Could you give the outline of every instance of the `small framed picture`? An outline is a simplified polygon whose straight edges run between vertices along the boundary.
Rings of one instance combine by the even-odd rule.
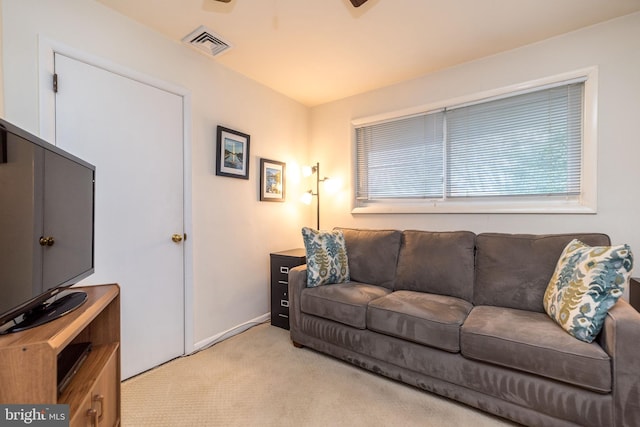
[[[240,132],[220,126],[217,126],[217,133],[216,168],[216,175],[244,179],[249,179],[250,140],[250,136]]]
[[[282,162],[265,159],[260,159],[260,201],[283,202],[285,201],[285,192],[286,184],[285,180],[286,164]]]

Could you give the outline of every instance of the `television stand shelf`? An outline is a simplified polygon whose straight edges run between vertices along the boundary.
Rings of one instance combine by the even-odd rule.
[[[120,298],[118,285],[113,284],[78,288],[88,293],[87,301],[76,310],[56,320],[28,330],[0,336],[0,404],[69,404],[70,426],[116,426],[120,424]],[[58,396],[57,377],[57,357],[68,345],[81,342],[91,342],[92,349],[64,390]]]

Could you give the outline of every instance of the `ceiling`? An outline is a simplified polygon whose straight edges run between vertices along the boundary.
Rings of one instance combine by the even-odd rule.
[[[348,0],[233,0],[229,3],[207,0],[97,0],[105,5],[130,17],[178,42],[202,24],[233,47],[211,59],[308,106],[313,106],[389,85],[462,63],[532,43],[640,10],[640,0],[372,0],[355,9]]]

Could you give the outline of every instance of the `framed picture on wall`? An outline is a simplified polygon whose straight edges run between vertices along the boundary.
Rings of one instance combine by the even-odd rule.
[[[216,167],[216,175],[244,179],[249,179],[250,140],[249,135],[221,126],[217,126]]]
[[[285,178],[286,167],[285,163],[277,161],[265,159],[260,159],[260,201],[284,202],[285,200],[286,176]]]

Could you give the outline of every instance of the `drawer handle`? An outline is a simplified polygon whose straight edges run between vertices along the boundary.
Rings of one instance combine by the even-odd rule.
[[[280,273],[284,274],[288,274],[289,272],[289,267],[285,266],[281,266],[280,269]]]
[[[91,426],[93,427],[97,427],[98,425],[98,412],[94,409],[88,409],[86,416],[90,418]]]
[[[281,300],[281,302],[280,302],[282,307],[287,307],[287,308],[289,307],[289,303],[288,300]]]
[[[286,281],[279,280],[278,283],[284,285],[288,285],[288,282]]]
[[[288,320],[289,316],[288,315],[282,314],[278,314],[279,317],[287,318]]]
[[[98,413],[98,420],[101,421],[103,417],[104,413],[104,407],[103,409],[104,403],[104,396],[102,395],[96,395],[93,397],[93,401],[98,403],[100,407],[99,409],[100,409]]]

